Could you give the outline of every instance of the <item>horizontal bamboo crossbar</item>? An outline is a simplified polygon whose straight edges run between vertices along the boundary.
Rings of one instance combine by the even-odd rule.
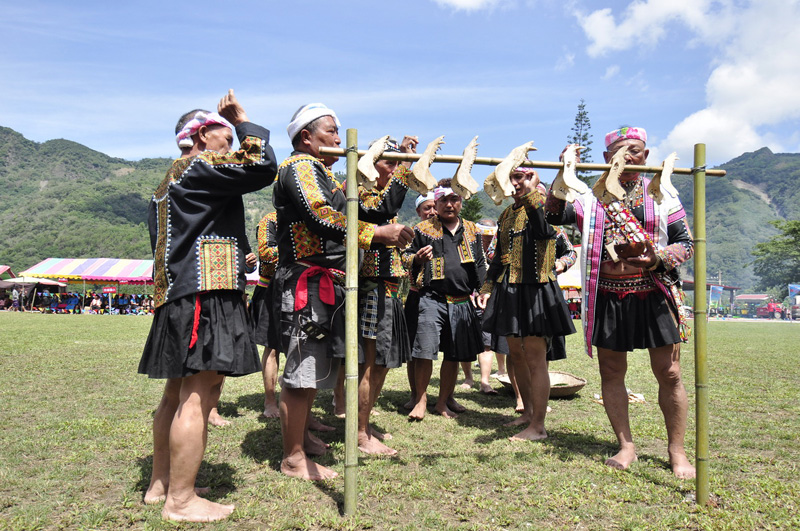
[[[407,153],[385,152],[380,159],[415,162],[422,156],[418,153]],[[524,161],[522,166],[528,167],[561,170],[564,166],[563,162],[540,161]],[[577,163],[575,169],[587,171],[605,171],[610,169],[611,164]],[[624,170],[633,172],[654,173],[662,171],[663,167],[659,166],[648,166],[626,165]],[[459,163],[464,159],[461,155],[441,155],[437,154],[434,158],[434,162]],[[347,150],[340,148],[320,147],[320,155],[345,156]],[[500,158],[477,157],[473,164],[482,165],[497,165],[504,159]],[[726,170],[708,169],[704,171],[707,176],[726,176]],[[690,175],[695,171],[691,168],[676,168],[671,172],[675,174]],[[358,156],[360,157],[366,154],[366,150],[358,150]]]

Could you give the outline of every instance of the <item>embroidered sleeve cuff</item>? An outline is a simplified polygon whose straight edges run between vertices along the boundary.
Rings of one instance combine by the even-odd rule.
[[[534,190],[522,198],[523,203],[525,207],[532,208],[536,209],[541,208],[545,205],[546,198],[545,194],[543,194],[538,190]]]
[[[358,234],[358,244],[359,248],[364,249],[369,249],[370,247],[375,233],[376,225],[360,221],[359,220],[358,225],[359,229]]]
[[[486,294],[491,294],[494,286],[495,282],[487,279],[481,287],[479,292],[481,295]]]

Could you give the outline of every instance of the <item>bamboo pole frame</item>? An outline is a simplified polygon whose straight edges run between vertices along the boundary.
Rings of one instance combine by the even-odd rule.
[[[692,175],[694,182],[694,233],[695,289],[694,293],[696,420],[696,504],[709,506],[708,409],[707,359],[706,260],[706,206],[705,183],[706,176],[722,177],[726,175],[726,170],[705,169],[705,144],[695,144],[693,168],[673,168],[672,174]],[[367,152],[357,149],[357,129],[347,129],[346,149],[321,147],[320,155],[347,156],[347,176],[346,297],[346,356],[345,360],[346,382],[345,496],[344,515],[355,514],[357,498],[357,343],[357,229],[357,160]],[[383,153],[379,159],[415,162],[420,159],[421,153]],[[521,166],[545,169],[563,170],[565,163],[548,161],[525,161]],[[625,171],[655,173],[663,171],[663,166],[625,165]],[[576,170],[605,171],[611,168],[611,164],[577,163]],[[459,164],[464,157],[459,155],[435,155],[433,162]],[[497,166],[503,158],[477,157],[473,164]]]
[[[358,410],[358,343],[357,314],[358,264],[358,211],[357,180],[357,130],[347,128],[346,135],[347,178],[346,183],[346,270],[345,293],[345,399],[346,406],[345,427],[345,489],[344,512],[346,516],[355,514],[357,506],[357,483],[358,461],[357,436]]]

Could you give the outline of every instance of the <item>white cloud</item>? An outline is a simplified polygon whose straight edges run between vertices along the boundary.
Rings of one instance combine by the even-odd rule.
[[[555,67],[556,71],[561,71],[565,70],[574,66],[576,54],[567,52],[562,55],[558,60]]]
[[[618,74],[620,70],[620,69],[619,65],[612,65],[608,67],[607,68],[602,78],[604,80],[608,80],[612,78]]]
[[[650,0],[634,2],[628,7],[619,21],[615,20],[610,9],[602,9],[589,14],[581,23],[590,41],[588,55],[598,56],[613,52],[640,48],[642,41],[656,43],[663,34],[667,22],[680,22],[693,32],[697,41],[714,48],[717,53],[717,59],[705,85],[706,107],[680,120],[657,147],[657,151],[663,153],[678,151],[682,158],[691,158],[693,144],[699,142],[708,143],[708,152],[720,162],[767,145],[776,152],[786,149],[776,131],[790,130],[783,141],[794,149],[800,115],[800,63],[796,52],[800,47],[800,4],[796,1],[752,0],[744,7],[704,0]]]
[[[699,31],[717,31],[717,26],[705,27],[710,0],[647,0],[632,2],[625,11],[621,21],[617,24],[610,8],[597,10],[587,15],[578,12],[578,20],[584,31],[592,42],[587,51],[593,58],[612,52],[645,46],[652,46],[665,34],[667,23],[675,21],[682,22],[691,29]]]
[[[504,2],[501,0],[434,0],[438,5],[452,8],[456,10],[471,11],[475,11],[485,9],[490,9]]]

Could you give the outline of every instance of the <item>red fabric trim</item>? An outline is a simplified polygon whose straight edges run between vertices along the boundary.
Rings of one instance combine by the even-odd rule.
[[[333,277],[330,271],[326,268],[319,266],[311,266],[302,273],[298,280],[296,291],[294,311],[299,311],[307,305],[308,299],[308,277],[312,276],[321,275],[319,290],[320,300],[324,303],[330,305],[335,305],[335,295],[333,283]]]
[[[194,316],[192,329],[191,338],[189,346],[190,349],[194,347],[197,341],[198,337],[198,329],[200,317],[201,307],[200,298],[200,294],[197,292],[196,296]]]

